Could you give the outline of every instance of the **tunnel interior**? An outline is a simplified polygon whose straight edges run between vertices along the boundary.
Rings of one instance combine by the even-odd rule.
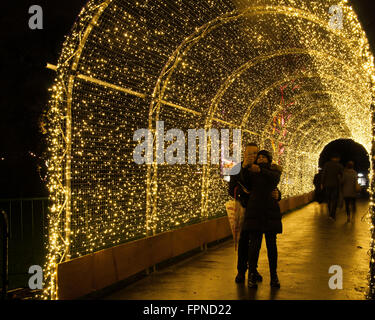
[[[49,174],[48,185],[51,199],[50,234],[48,264],[51,278],[56,263],[126,242],[225,215],[225,202],[229,199],[226,182],[220,174],[220,164],[195,165],[135,164],[132,155],[137,142],[132,139],[136,129],[145,128],[154,133],[157,121],[164,121],[165,131],[176,127],[186,133],[191,128],[242,129],[242,143],[255,142],[263,149],[271,150],[275,161],[284,168],[280,188],[285,198],[313,191],[312,180],[318,169],[319,157],[327,144],[338,139],[351,139],[362,145],[369,154],[371,145],[371,106],[373,92],[374,66],[367,39],[353,9],[344,1],[338,2],[346,22],[341,26],[332,26],[329,8],[338,1],[277,0],[166,1],[90,0],[82,10],[70,34],[66,38],[57,67],[57,74],[48,110]]]
[[[325,163],[329,161],[334,154],[339,155],[340,159],[340,163],[345,167],[349,161],[354,162],[354,169],[357,173],[358,177],[357,183],[361,186],[361,190],[358,196],[368,199],[369,195],[369,189],[371,176],[370,175],[371,170],[370,162],[370,158],[368,153],[366,149],[361,144],[357,143],[351,139],[337,139],[327,144],[323,149],[319,157],[319,168],[322,169]]]
[[[340,155],[340,162],[344,167],[348,161],[354,161],[354,168],[357,172],[365,174],[369,174],[370,170],[370,158],[368,153],[364,146],[361,145],[350,139],[338,139],[327,144],[320,155],[319,160],[319,167],[322,168],[325,162],[329,161],[330,157],[332,153],[336,153]]]

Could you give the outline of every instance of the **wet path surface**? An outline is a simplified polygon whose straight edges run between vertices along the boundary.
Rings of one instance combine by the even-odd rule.
[[[197,299],[208,300],[239,300],[258,299],[262,300],[275,299],[281,300],[290,299],[306,300],[315,299],[331,300],[364,299],[367,288],[367,276],[369,268],[369,258],[367,254],[370,241],[369,224],[362,218],[368,210],[368,203],[362,200],[357,203],[357,213],[353,222],[346,223],[346,214],[343,209],[337,211],[337,220],[333,221],[328,218],[325,206],[322,211],[316,202],[310,204],[283,217],[283,234],[279,235],[277,240],[279,256],[278,263],[278,273],[281,285],[281,289],[271,289],[266,247],[264,237],[262,244],[257,271],[263,275],[263,282],[258,284],[258,289],[249,289],[246,284],[237,284],[233,281],[237,273],[236,266],[236,253],[234,249],[233,241],[227,241],[185,261],[156,272],[145,278],[105,297],[105,299],[174,300],[193,300]],[[343,272],[343,289],[330,290],[328,283],[333,274],[329,274],[328,269],[333,265],[339,265]]]

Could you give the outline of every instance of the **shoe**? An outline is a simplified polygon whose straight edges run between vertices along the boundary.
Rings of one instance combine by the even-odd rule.
[[[238,283],[244,283],[245,279],[245,274],[243,273],[238,273],[235,279],[235,282]]]
[[[277,274],[274,274],[276,275],[271,276],[270,286],[276,288],[280,288],[280,284]]]
[[[255,273],[249,273],[248,278],[248,287],[251,288],[257,288],[256,276]]]
[[[263,278],[262,277],[259,273],[260,272],[256,271],[254,272],[255,278],[255,280],[258,282],[262,282]]]

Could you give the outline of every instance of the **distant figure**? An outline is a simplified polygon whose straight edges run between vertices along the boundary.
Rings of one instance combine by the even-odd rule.
[[[347,222],[350,222],[350,205],[352,208],[352,218],[356,211],[356,204],[357,186],[358,182],[357,181],[357,172],[353,169],[354,165],[354,161],[349,161],[346,166],[343,172],[342,186],[343,194],[347,216]]]
[[[318,202],[320,204],[324,202],[324,194],[321,186],[322,184],[322,170],[320,167],[319,170],[317,174],[315,174],[313,181],[313,182],[315,189],[314,196],[314,200]]]
[[[336,211],[338,202],[340,187],[342,179],[343,169],[343,165],[339,162],[341,157],[337,154],[332,154],[330,161],[326,162],[323,168],[322,179],[322,186],[324,189],[328,206],[329,216],[332,220],[336,220]]]

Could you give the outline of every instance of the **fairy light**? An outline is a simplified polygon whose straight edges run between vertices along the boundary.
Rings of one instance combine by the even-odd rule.
[[[374,65],[367,39],[353,10],[344,0],[339,3],[343,10],[343,30],[330,29],[328,7],[337,4],[336,0],[303,0],[299,1],[275,0],[166,1],[148,0],[136,2],[121,0],[90,0],[82,10],[70,34],[66,37],[58,63],[45,126],[49,134],[48,185],[51,203],[49,218],[48,254],[45,269],[46,283],[44,297],[57,299],[56,269],[57,263],[122,243],[225,214],[224,203],[228,200],[227,185],[220,173],[220,165],[136,165],[133,161],[133,132],[141,127],[155,131],[156,120],[164,120],[166,130],[177,127],[186,133],[189,128],[242,128],[244,142],[255,141],[263,148],[272,150],[270,127],[274,115],[280,114],[286,105],[290,116],[284,126],[287,132],[282,141],[284,149],[278,160],[284,169],[280,186],[284,198],[311,191],[313,178],[320,153],[326,144],[337,138],[351,138],[371,152],[372,139],[370,106],[375,92],[369,81],[374,78]],[[280,104],[280,86],[295,79],[301,86],[296,90],[284,90],[285,104]],[[372,239],[371,247],[373,260],[374,243]],[[374,210],[372,205],[370,214],[373,220]],[[294,70],[303,70],[297,76]],[[374,283],[373,273],[370,283]]]

